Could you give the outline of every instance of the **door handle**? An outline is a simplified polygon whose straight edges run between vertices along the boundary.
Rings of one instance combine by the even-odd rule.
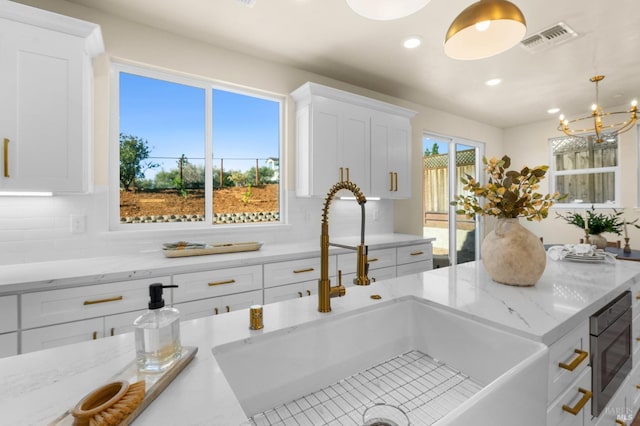
[[[389,187],[389,191],[393,191],[393,172],[389,172],[390,182],[389,180],[390,185]]]
[[[579,349],[575,349],[574,352],[575,353],[579,355],[573,359],[569,364],[566,364],[562,362],[559,363],[559,367],[565,369],[569,371],[574,371],[580,363],[586,359],[588,355],[588,351],[583,351]]]
[[[592,395],[591,391],[579,387],[578,392],[583,394],[583,396],[574,407],[570,407],[566,405],[562,405],[562,410],[570,413],[575,416],[579,413],[584,406],[588,402]]]
[[[394,191],[397,192],[398,190],[398,173],[396,172],[393,173],[394,177]]]
[[[8,146],[10,141],[8,138],[4,138],[3,155],[4,155],[3,160],[3,165],[4,173],[3,171],[4,177],[10,178],[9,172],[9,168],[8,151],[9,151]]]

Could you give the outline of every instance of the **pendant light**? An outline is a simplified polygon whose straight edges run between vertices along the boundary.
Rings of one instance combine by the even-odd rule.
[[[524,16],[518,7],[506,0],[480,0],[467,8],[458,15],[450,26],[445,38],[444,50],[446,55],[454,59],[472,60],[490,57],[505,51],[512,47],[522,40],[526,32],[526,22]]]
[[[398,19],[413,14],[428,4],[430,0],[346,0],[346,2],[354,12],[366,18],[374,20],[389,20]]]

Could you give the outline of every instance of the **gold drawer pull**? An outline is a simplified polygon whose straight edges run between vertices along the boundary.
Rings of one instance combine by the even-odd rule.
[[[393,191],[393,172],[389,172],[390,180],[390,182],[389,191]]]
[[[640,337],[636,337],[636,340],[640,342]]]
[[[372,259],[368,259],[368,261],[369,263],[376,262],[380,259],[376,258],[370,258]]]
[[[616,419],[615,422],[616,425],[625,426],[626,426],[626,423],[623,421],[619,419]]]
[[[579,355],[576,357],[568,364],[561,362],[558,364],[560,368],[563,368],[569,371],[574,371],[580,363],[586,359],[588,355],[588,352],[579,349],[575,349],[574,352],[575,353]]]
[[[588,390],[582,388],[578,388],[578,392],[583,394],[583,396],[574,407],[570,407],[566,405],[562,405],[562,410],[570,413],[573,415],[577,415],[586,404],[592,396],[592,392]]]
[[[636,299],[639,300],[640,300],[640,292],[636,294]]]
[[[93,340],[97,340],[97,333],[95,330],[92,334],[92,338]]]
[[[85,300],[83,304],[84,305],[90,305],[104,303],[110,302],[123,300],[123,296],[117,296],[115,297],[102,299],[92,300]]]
[[[294,274],[310,272],[314,271],[314,268],[305,268],[307,269],[294,270],[293,272]]]
[[[214,309],[215,316],[216,315],[220,314],[219,313],[219,310],[216,306]]]
[[[411,256],[415,256],[422,255],[425,253],[422,251],[416,251],[418,252],[414,252],[410,253]]]
[[[10,141],[8,138],[4,138],[4,143],[3,152],[4,158],[3,156],[4,176],[5,177],[9,178],[9,170],[8,149],[8,145]]]
[[[115,335],[115,329],[113,326],[110,331],[110,335],[113,336]]]
[[[304,297],[303,296],[302,292],[298,292],[299,299],[300,298]]]
[[[306,290],[307,295],[310,296],[311,296],[311,291],[310,290]]]
[[[394,191],[397,192],[398,190],[398,173],[396,172],[394,172],[394,183],[395,183],[394,187]]]
[[[636,385],[636,389],[639,389],[640,391],[640,385]]]
[[[231,284],[237,282],[233,279],[229,279],[229,280],[218,281],[214,282],[210,282],[209,281],[208,286],[215,286],[220,285]]]
[[[343,182],[344,180],[344,172],[343,174],[344,168],[342,167],[339,168],[340,172],[340,182]]]
[[[230,312],[230,306],[227,305],[226,307],[226,311],[227,313]]]

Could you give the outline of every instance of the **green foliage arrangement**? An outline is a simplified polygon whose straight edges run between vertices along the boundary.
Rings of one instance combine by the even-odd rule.
[[[625,222],[624,218],[622,217],[623,213],[613,209],[613,213],[605,214],[596,212],[593,205],[590,210],[586,210],[585,214],[574,212],[564,214],[556,213],[557,217],[563,219],[568,223],[583,229],[585,228],[585,215],[587,218],[586,222],[590,235],[597,235],[606,232],[621,235],[622,230]],[[636,223],[639,219],[636,219],[631,222],[626,222],[627,224],[640,228]]]
[[[488,160],[483,156],[484,170],[489,174],[488,183],[482,185],[471,176],[467,174],[460,180],[465,184],[464,190],[472,193],[468,195],[458,195],[451,204],[460,207],[456,212],[470,218],[477,214],[495,216],[501,218],[511,218],[524,217],[530,221],[539,221],[548,216],[549,208],[557,201],[567,197],[558,193],[543,195],[535,191],[539,188],[539,183],[545,176],[548,166],[524,167],[520,170],[507,170],[511,165],[511,158],[505,155],[499,160],[492,158]],[[484,198],[484,203],[481,203],[480,198]]]

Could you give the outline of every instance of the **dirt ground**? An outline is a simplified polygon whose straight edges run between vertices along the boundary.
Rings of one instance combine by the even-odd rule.
[[[179,215],[204,215],[204,191],[190,191],[186,199],[176,191],[170,190],[160,192],[146,192],[142,191],[136,193],[125,191],[120,191],[120,217],[164,215],[170,214]],[[251,187],[251,194],[247,203],[243,203],[243,196],[247,191],[247,187],[233,187],[214,190],[214,213],[232,213],[271,212],[279,210],[278,195],[278,184],[272,184],[256,187]]]

